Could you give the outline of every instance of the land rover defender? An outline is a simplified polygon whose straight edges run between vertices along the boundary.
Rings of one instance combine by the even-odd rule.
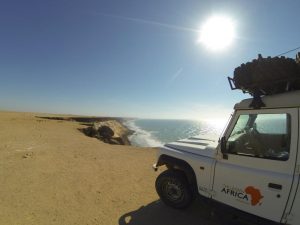
[[[167,169],[158,176],[155,184],[157,192],[163,202],[167,205],[178,209],[188,207],[198,194],[212,200],[261,218],[283,224],[300,225],[300,190],[299,186],[300,164],[300,148],[299,144],[300,138],[300,90],[291,90],[263,96],[254,96],[258,102],[253,105],[253,98],[243,100],[234,106],[234,111],[226,128],[218,139],[207,136],[197,136],[169,143],[159,149],[157,163],[153,166],[156,171],[160,166],[165,165]]]

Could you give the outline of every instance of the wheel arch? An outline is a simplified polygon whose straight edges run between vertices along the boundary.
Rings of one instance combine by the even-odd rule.
[[[188,181],[191,186],[192,184],[193,192],[196,193],[197,193],[197,184],[196,175],[193,168],[192,169],[191,165],[184,160],[180,159],[168,155],[164,155],[164,154],[160,156],[156,165],[157,167],[165,165],[168,169],[180,170],[181,171],[185,174]]]

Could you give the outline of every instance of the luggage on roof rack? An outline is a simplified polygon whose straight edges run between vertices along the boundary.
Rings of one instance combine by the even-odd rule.
[[[264,58],[259,54],[258,59],[254,59],[252,62],[248,62],[236,68],[235,69],[233,78],[228,77],[229,84],[232,90],[239,89],[246,93],[253,95],[251,96],[270,95],[285,92],[293,90],[300,90],[300,65],[298,61],[299,58],[297,56],[297,63],[294,59],[283,57],[270,57]]]

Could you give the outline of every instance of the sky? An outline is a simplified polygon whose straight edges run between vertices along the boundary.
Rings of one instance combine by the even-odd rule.
[[[300,1],[258,0],[214,1],[184,0],[118,0],[94,0],[25,0],[3,0],[0,9],[0,110],[57,113],[81,115],[174,119],[204,119],[225,118],[229,116],[235,103],[250,96],[237,90],[231,91],[226,76],[232,76],[235,67],[256,57],[260,53],[264,56],[274,56],[286,51],[300,46],[300,21],[299,17]],[[230,46],[222,51],[213,51],[198,43],[200,26],[213,15],[224,15],[235,21],[236,37]],[[285,55],[294,58],[295,52]]]

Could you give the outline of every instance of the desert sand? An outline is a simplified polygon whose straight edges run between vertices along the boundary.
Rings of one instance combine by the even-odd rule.
[[[102,142],[95,138],[85,136],[78,130],[86,126],[77,122],[42,119],[35,116],[45,116],[45,114],[5,112],[0,112],[0,225],[55,224],[100,225],[123,225],[127,224],[136,225],[193,225],[224,224],[218,216],[212,216],[207,203],[200,201],[195,203],[189,209],[182,211],[171,209],[160,202],[154,187],[155,179],[160,171],[155,173],[151,167],[155,160],[156,148],[139,148],[130,146],[110,145]]]

